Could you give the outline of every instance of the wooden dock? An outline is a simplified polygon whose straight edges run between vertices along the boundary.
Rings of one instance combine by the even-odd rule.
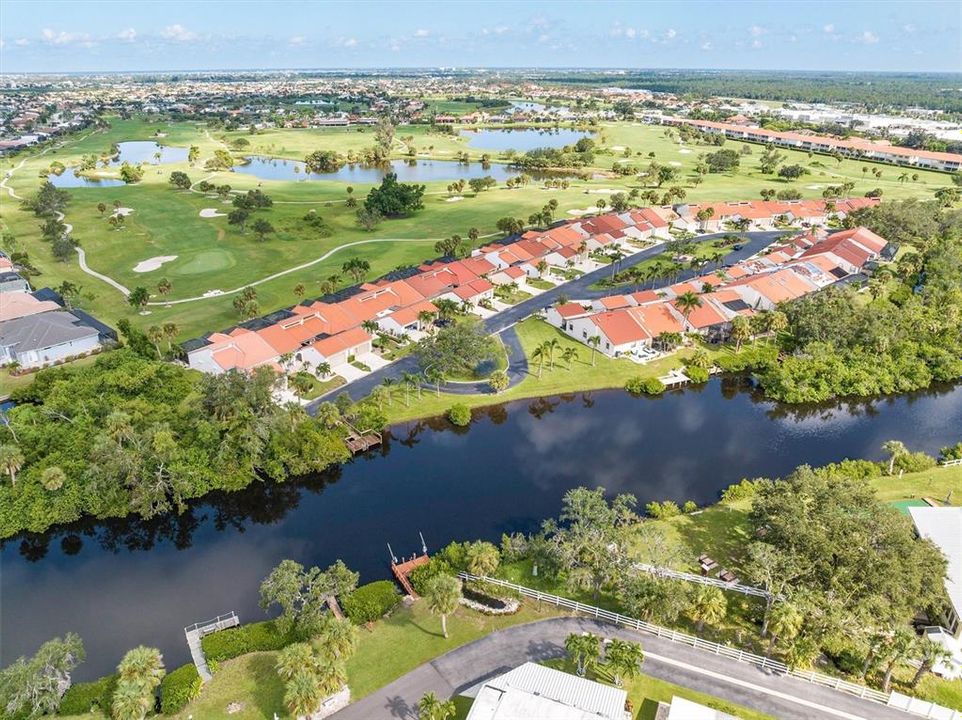
[[[240,625],[236,612],[232,612],[201,623],[196,623],[185,628],[185,634],[193,662],[204,684],[210,680],[212,676],[206,661],[201,642],[204,636],[211,633]]]
[[[382,441],[381,434],[372,432],[362,433],[356,433],[352,431],[345,438],[345,443],[352,454],[362,453],[380,445]]]
[[[414,569],[427,563],[430,559],[426,552],[421,555],[417,555],[406,561],[399,563],[392,562],[391,567],[393,573],[407,595],[417,599],[418,596],[410,582],[408,576]]]

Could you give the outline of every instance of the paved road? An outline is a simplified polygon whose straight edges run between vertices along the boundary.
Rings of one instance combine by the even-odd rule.
[[[391,720],[416,719],[416,703],[424,693],[431,691],[442,697],[450,697],[528,661],[541,661],[562,657],[564,653],[564,640],[571,632],[592,632],[604,637],[617,637],[641,642],[646,654],[643,670],[646,674],[745,706],[784,720],[843,719],[850,720],[907,720],[911,717],[900,711],[793,678],[768,674],[746,663],[740,663],[664,639],[581,618],[557,618],[513,627],[492,634],[423,665],[373,694],[333,715],[334,720]]]
[[[634,286],[605,289],[590,289],[591,285],[610,276],[611,270],[606,266],[523,301],[483,321],[482,324],[489,334],[497,334],[544,308],[552,305],[562,296],[574,299],[590,299],[629,292],[641,286]],[[416,373],[418,369],[416,358],[408,356],[333,391],[327,396],[323,396],[307,404],[307,412],[313,413],[318,404],[346,391],[356,400],[365,397],[386,378],[398,379],[405,373]],[[734,264],[755,254],[785,233],[781,231],[761,231],[744,233],[718,233],[705,235],[695,238],[696,243],[710,241],[726,235],[736,234],[745,239],[744,245],[740,250],[729,253],[725,259],[726,263]],[[619,270],[625,270],[665,251],[664,245],[658,245],[633,255],[621,261]],[[687,271],[678,278],[684,279],[696,275],[696,271]]]

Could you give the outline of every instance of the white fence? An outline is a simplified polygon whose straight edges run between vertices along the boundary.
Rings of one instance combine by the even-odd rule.
[[[957,466],[962,465],[962,458],[958,459],[946,460],[939,463],[940,466],[944,467]]]
[[[658,576],[699,584],[717,587],[724,590],[767,599],[771,594],[759,587],[740,584],[733,582],[727,582],[718,578],[713,578],[642,563],[634,563],[633,568]]]
[[[886,693],[861,685],[813,671],[794,670],[783,663],[759,655],[716,643],[640,620],[499,579],[484,576],[480,577],[460,572],[460,577],[465,580],[476,580],[507,588],[531,598],[628,628],[648,633],[738,661],[745,662],[769,671],[798,678],[808,682],[883,704],[914,714],[938,720],[962,720],[962,716],[959,712],[926,702],[908,698],[911,702],[903,704],[900,699],[908,697],[893,693]]]

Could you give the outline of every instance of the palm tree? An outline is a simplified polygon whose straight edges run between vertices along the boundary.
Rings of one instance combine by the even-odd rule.
[[[11,485],[16,485],[16,475],[22,467],[25,461],[23,454],[16,445],[9,444],[0,446],[0,470],[8,474],[11,481]]]
[[[119,664],[117,669],[121,680],[134,681],[152,689],[159,685],[165,673],[163,659],[159,650],[143,646],[139,646],[127,652]]]
[[[561,346],[558,338],[553,338],[544,342],[543,345],[548,355],[549,365],[549,369],[553,369],[554,366],[553,361],[553,355],[556,349]]]
[[[941,662],[947,662],[952,659],[952,654],[945,647],[938,643],[932,641],[925,637],[921,637],[918,642],[919,666],[910,683],[910,687],[914,689],[925,675],[933,669],[933,667]]]
[[[578,352],[576,348],[569,346],[563,350],[561,356],[561,360],[566,363],[567,369],[570,371],[572,368],[572,361],[577,358]]]
[[[694,310],[701,307],[703,303],[697,294],[691,291],[688,291],[678,296],[675,300],[675,305],[682,313],[687,323],[690,315]]]
[[[440,616],[443,636],[448,639],[446,620],[448,615],[456,610],[462,597],[461,584],[457,578],[446,574],[440,574],[431,579],[427,586],[425,595],[429,610],[433,613]]]
[[[723,619],[727,611],[727,600],[719,588],[711,586],[701,586],[695,591],[690,609],[690,615],[695,622],[698,632],[702,631],[705,623],[714,624]]]
[[[606,651],[606,665],[611,672],[616,686],[621,687],[624,679],[631,679],[637,675],[644,656],[641,646],[637,643],[613,639]]]
[[[750,325],[748,320],[743,316],[738,315],[733,318],[731,325],[731,337],[736,343],[736,352],[740,352],[741,344],[750,338]]]
[[[293,289],[293,291],[296,297],[301,298],[305,293],[306,289],[303,283],[297,283]]]
[[[790,641],[799,635],[804,619],[802,613],[793,605],[785,601],[774,606],[771,610],[768,628],[770,632],[770,638],[767,657],[771,657],[778,640]]]
[[[889,692],[893,673],[896,667],[907,660],[914,649],[916,637],[911,630],[904,628],[898,628],[888,642],[885,657],[887,662],[885,672],[883,676],[883,692]]]
[[[440,385],[444,380],[444,374],[436,368],[432,368],[425,369],[424,376],[426,381],[436,386],[436,396],[440,398]]]
[[[58,466],[48,466],[43,472],[41,478],[41,483],[45,489],[52,492],[60,489],[66,480],[66,475],[62,469]]]
[[[888,473],[892,475],[894,471],[894,464],[897,458],[908,453],[908,449],[901,441],[895,440],[890,440],[883,443],[882,448],[890,457]]]
[[[310,672],[300,672],[293,676],[290,681],[286,684],[284,696],[284,704],[295,718],[300,718],[312,715],[319,707],[325,696],[319,677],[315,674]]]
[[[327,362],[320,362],[316,367],[315,372],[319,379],[324,379],[330,375],[332,370],[331,365]]]
[[[282,649],[277,655],[276,670],[281,679],[288,683],[297,675],[304,672],[316,672],[317,662],[311,645],[304,642],[292,644]]]
[[[567,636],[565,643],[565,648],[569,659],[575,663],[578,676],[585,676],[588,670],[595,665],[600,655],[600,639],[596,635],[589,633],[582,634],[572,633]]]
[[[447,720],[454,717],[457,711],[453,700],[442,701],[432,692],[427,692],[419,701],[417,706],[418,710],[418,718],[421,720]]]
[[[419,400],[421,396],[421,382],[418,376],[413,373],[404,373],[402,376],[402,383],[405,389],[406,398],[409,390],[412,389],[416,390]]]
[[[542,377],[543,366],[548,354],[548,352],[544,344],[543,344],[532,350],[531,359],[538,362],[538,380]]]
[[[180,330],[178,324],[171,322],[165,322],[162,326],[163,335],[167,342],[168,351],[172,351],[172,345],[173,341],[178,335]]]
[[[373,320],[369,319],[364,321],[361,325],[362,329],[369,333],[369,334],[374,335],[379,329],[379,325]]]
[[[165,297],[171,292],[172,288],[172,284],[169,279],[163,278],[158,282],[157,289],[159,294]]]
[[[331,402],[321,402],[315,410],[315,419],[324,427],[328,429],[332,429],[338,426],[342,420],[341,412],[335,404]]]
[[[490,543],[479,541],[471,544],[467,549],[466,555],[467,561],[467,569],[472,575],[479,576],[488,576],[494,573],[498,568],[500,561],[500,554],[497,548]]]
[[[434,323],[435,315],[432,311],[423,310],[418,313],[418,321],[421,328],[432,328]]]
[[[601,341],[600,335],[597,335],[587,339],[587,343],[591,348],[592,351],[591,356],[591,362],[592,366],[595,366],[595,353]]]
[[[120,682],[115,689],[110,701],[111,714],[114,720],[142,720],[150,709],[154,695],[145,693],[141,687],[134,683]]]
[[[296,396],[300,399],[309,393],[313,387],[314,381],[313,377],[309,373],[301,371],[294,374],[289,378],[289,384]]]
[[[146,332],[147,338],[155,347],[158,357],[162,357],[162,353],[160,347],[160,341],[164,339],[164,335],[163,331],[159,326],[153,325],[148,328]]]
[[[357,647],[358,637],[357,627],[349,620],[335,617],[331,615],[325,615],[319,632],[312,642],[313,648],[324,657],[336,660],[345,658],[353,653]]]

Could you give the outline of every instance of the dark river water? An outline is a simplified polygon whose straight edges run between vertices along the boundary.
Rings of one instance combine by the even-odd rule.
[[[265,617],[257,605],[258,582],[284,557],[324,567],[339,557],[362,574],[362,582],[388,576],[388,542],[397,555],[410,555],[420,547],[419,530],[433,550],[453,539],[498,539],[503,532],[534,530],[542,519],[557,514],[563,493],[571,487],[600,485],[612,492],[634,492],[641,505],[656,498],[711,503],[725,486],[744,477],[784,475],[800,463],[822,464],[848,457],[882,458],[881,443],[898,438],[912,449],[931,452],[962,439],[962,385],[839,407],[798,410],[758,400],[739,380],[714,379],[701,389],[671,393],[658,399],[634,398],[618,390],[511,403],[478,413],[469,429],[455,430],[442,420],[396,426],[381,452],[362,457],[323,476],[277,485],[257,484],[242,492],[210,498],[181,516],[149,522],[118,521],[81,525],[34,538],[8,540],[0,555],[0,630],[3,665],[57,634],[76,630],[85,641],[88,658],[75,675],[84,680],[110,671],[127,649],[141,643],[162,648],[169,669],[189,660],[182,627],[234,609],[244,622]]]

